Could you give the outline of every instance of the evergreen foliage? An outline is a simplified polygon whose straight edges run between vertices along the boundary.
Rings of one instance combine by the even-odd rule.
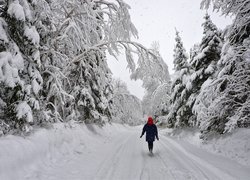
[[[187,126],[190,124],[189,119],[192,115],[191,109],[186,105],[187,98],[189,97],[189,86],[188,77],[190,73],[190,68],[188,62],[188,57],[180,36],[179,37],[179,33],[176,29],[176,36],[175,40],[176,42],[174,50],[174,68],[175,72],[171,88],[171,93],[170,104],[171,108],[167,118],[169,120],[167,120],[170,125],[170,126],[179,127]]]
[[[222,49],[221,56],[217,66],[218,70],[215,77],[207,81],[203,86],[195,104],[195,110],[198,120],[200,123],[200,128],[204,135],[214,132],[223,133],[229,132],[238,127],[249,127],[250,124],[248,115],[249,113],[249,77],[249,37],[250,33],[249,29],[250,25],[249,16],[250,18],[249,10],[250,4],[249,0],[244,1],[240,0],[233,1],[231,0],[213,0],[214,8],[222,11],[224,15],[233,14],[234,16],[233,24],[225,30],[225,42]],[[212,2],[208,0],[203,0],[201,5],[207,9]]]
[[[187,102],[187,105],[192,109],[195,102],[202,86],[208,79],[213,79],[217,70],[217,64],[220,58],[221,50],[223,43],[223,41],[221,37],[220,32],[217,28],[212,22],[209,15],[207,13],[204,18],[206,21],[202,24],[203,28],[203,35],[204,35],[200,44],[199,47],[198,51],[195,51],[196,55],[193,54],[193,56],[190,63],[192,70],[192,74],[191,74],[189,79],[190,83],[190,94],[189,98]],[[196,118],[197,117],[193,116],[193,123],[196,124]],[[199,121],[198,124],[200,123]]]
[[[3,130],[5,132],[14,129],[21,129],[28,132],[30,124],[37,124],[37,119],[33,119],[33,114],[40,110],[40,102],[39,93],[42,87],[43,81],[40,68],[41,68],[40,53],[39,49],[40,47],[40,37],[34,24],[35,19],[32,13],[31,3],[25,0],[21,1],[16,0],[14,1],[6,1],[1,8],[0,27],[1,33],[0,37],[1,49],[0,55],[1,69],[0,73],[1,77],[0,82],[1,92],[0,96],[2,107],[1,108],[3,113],[1,114],[2,124],[6,125]]]

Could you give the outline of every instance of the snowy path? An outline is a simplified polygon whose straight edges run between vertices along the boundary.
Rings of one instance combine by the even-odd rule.
[[[228,180],[233,179],[237,180],[244,179],[249,179],[250,175],[250,169],[226,158],[209,153],[190,144],[184,141],[177,141],[160,134],[160,141],[155,142],[154,155],[149,155],[144,137],[140,140],[139,136],[141,131],[140,127],[130,128],[126,127],[123,131],[115,133],[111,133],[104,138],[98,135],[93,135],[96,141],[91,140],[89,147],[85,142],[80,142],[82,147],[76,149],[71,153],[61,150],[57,152],[57,156],[50,156],[44,159],[34,163],[28,167],[24,169],[25,176],[17,178],[19,179],[32,180],[38,179],[45,180],[87,180],[91,179],[100,180],[123,180],[136,180],[143,179],[141,180],[175,179],[179,180],[194,179],[209,179],[213,180],[220,179]]]

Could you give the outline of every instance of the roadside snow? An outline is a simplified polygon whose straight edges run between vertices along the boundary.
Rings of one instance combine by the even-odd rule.
[[[250,166],[250,129],[238,129],[237,131],[232,134],[226,135],[222,135],[219,137],[215,137],[204,144],[201,147],[207,150],[230,158],[244,165]]]
[[[172,131],[171,129],[165,129],[165,134],[169,135],[179,140],[185,141],[189,143],[204,149],[209,152],[211,152],[215,154],[218,154],[236,161],[243,165],[250,166],[250,129],[238,129],[234,131],[234,132],[230,134],[218,135],[206,141],[204,141],[199,138],[200,134],[199,130],[192,128],[188,129],[185,129]]]
[[[123,130],[125,126],[119,125],[106,125],[105,127],[101,128],[95,125],[81,125],[73,123],[67,124],[58,123],[54,125],[52,129],[40,129],[32,135],[26,137],[22,137],[9,135],[0,139],[0,180],[34,179],[28,176],[30,172],[34,172],[39,171],[40,168],[46,166],[50,167],[54,164],[58,163],[59,160],[68,161],[77,154],[87,153],[100,146],[105,140],[111,136],[115,136]],[[41,179],[37,177],[36,179]]]

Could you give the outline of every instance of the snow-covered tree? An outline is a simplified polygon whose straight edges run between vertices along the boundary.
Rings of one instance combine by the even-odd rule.
[[[228,36],[230,43],[242,43],[245,39],[249,37],[250,31],[250,25],[249,27],[250,18],[249,14],[250,2],[249,0],[202,0],[201,3],[201,7],[204,8],[209,8],[210,4],[213,3],[213,7],[215,10],[219,10],[221,11],[223,15],[233,15],[234,19],[232,24],[230,28],[228,30]]]
[[[113,85],[114,83],[114,94],[112,100],[111,108],[112,122],[116,122],[124,124],[135,125],[141,124],[142,122],[143,116],[141,102],[138,98],[133,95],[128,91],[126,83],[118,79],[119,80],[114,80]]]
[[[220,57],[221,50],[222,44],[222,40],[220,31],[217,28],[215,24],[211,21],[210,17],[207,13],[204,18],[205,22],[202,24],[203,28],[203,37],[201,43],[200,43],[198,52],[193,52],[197,54],[195,56],[194,54],[190,63],[194,71],[202,71],[199,74],[201,73],[207,76],[211,75],[215,70],[215,66]],[[201,74],[202,78],[206,78],[202,75]]]
[[[150,100],[151,105],[152,113],[154,116],[163,116],[168,114],[169,113],[170,99],[171,86],[170,82],[166,82],[161,84],[156,88],[156,89],[151,96],[151,102]]]
[[[38,1],[33,1],[32,8],[33,6],[33,13],[37,19],[34,23],[40,36],[40,49],[41,69],[41,73],[43,80],[43,87],[41,90],[41,98],[43,102],[41,106],[41,111],[38,115],[42,123],[47,121],[51,122],[64,121],[66,112],[66,105],[68,101],[72,101],[73,97],[68,94],[65,89],[65,82],[67,78],[65,73],[63,69],[66,65],[68,63],[69,59],[65,52],[60,51],[57,44],[54,41],[58,35],[56,32],[57,26],[58,25],[56,20],[57,18],[55,15],[56,13],[53,8],[56,2],[57,1],[36,0]]]
[[[180,36],[178,31],[176,31],[176,39],[175,37],[176,42],[174,50],[174,68],[175,72],[171,88],[170,109],[170,111],[168,115],[167,120],[170,125],[170,126],[179,127],[186,126],[190,124],[189,119],[192,115],[191,109],[186,104],[187,98],[189,97],[189,93],[190,85],[188,81],[189,71],[189,65],[187,61],[188,57]]]
[[[199,43],[195,43],[197,44],[194,44],[192,48],[190,50],[189,54],[190,62],[194,61],[194,59],[197,55],[199,51],[200,47],[200,44]]]
[[[195,109],[197,116],[201,129],[204,134],[215,131],[221,133],[229,132],[238,127],[248,127],[250,123],[249,122],[249,104],[250,106],[249,95],[250,86],[249,83],[249,62],[247,61],[249,54],[249,50],[238,53],[238,49],[234,49],[235,47],[228,45],[224,45],[223,55],[220,62],[224,61],[227,62],[227,65],[219,71],[219,75],[214,79],[206,82],[203,86],[200,94],[197,98],[197,101],[195,105]],[[233,72],[226,74],[223,73],[230,69]],[[250,45],[245,44],[247,48]],[[230,65],[228,63],[234,63]]]
[[[131,41],[131,36],[137,37],[137,31],[132,23],[128,12],[129,6],[121,0],[110,1],[94,0],[89,0],[83,1],[79,0],[65,1],[57,0],[53,1],[41,0],[30,1],[26,0],[8,0],[0,3],[0,21],[1,79],[0,84],[1,88],[1,124],[11,125],[11,127],[20,125],[26,129],[28,124],[45,121],[55,121],[59,120],[63,121],[72,119],[85,121],[91,119],[91,122],[102,122],[106,117],[110,116],[109,107],[109,103],[112,93],[110,71],[107,65],[106,52],[116,57],[122,49],[125,51],[129,69],[133,72],[142,64],[156,56],[141,44]],[[134,53],[139,58],[137,66],[134,60]],[[11,118],[6,119],[7,115]]]
[[[149,60],[145,62],[141,61],[136,71],[131,75],[132,79],[141,79],[143,83],[143,87],[146,89],[146,93],[144,97],[143,98],[143,110],[145,114],[150,115],[161,115],[161,112],[165,112],[167,111],[165,106],[168,104],[167,100],[169,99],[170,91],[170,77],[167,64],[164,61],[159,52],[159,43],[155,42],[152,43],[152,48],[150,49],[155,55],[155,57],[153,57],[149,58]],[[159,97],[159,94],[163,95],[164,93],[164,99],[163,97],[160,101]],[[159,109],[154,109],[157,107]],[[160,108],[164,108],[162,109],[160,111]]]
[[[220,60],[221,49],[223,44],[220,32],[215,25],[211,20],[209,15],[207,13],[204,18],[205,22],[202,24],[203,28],[203,35],[204,35],[201,42],[199,46],[199,50],[194,52],[193,56],[190,63],[192,70],[193,70],[191,75],[189,79],[191,86],[189,90],[191,93],[188,99],[187,104],[190,108],[192,108],[199,93],[202,85],[208,78],[214,78],[213,76],[215,73],[217,69],[217,65],[219,58]]]
[[[105,58],[101,52],[95,51],[89,51],[83,59],[78,63],[71,65],[68,77],[70,78],[70,83],[68,89],[71,95],[73,95],[74,99],[73,103],[75,112],[77,113],[77,119],[84,121],[89,120],[93,120],[101,122],[110,116],[109,107],[109,101],[111,97],[112,90],[111,83],[111,73],[108,68]]]
[[[41,64],[39,46],[40,48],[40,37],[34,24],[35,19],[32,8],[32,3],[25,0],[14,0],[10,1],[5,1],[1,7],[0,28],[0,92],[1,90],[0,97],[3,110],[4,113],[2,118],[5,124],[7,124],[10,129],[15,128],[19,128],[28,131],[30,123],[36,123],[37,119],[34,119],[33,115],[40,110],[39,97],[39,93],[42,87],[43,81],[40,71]]]
[[[56,31],[55,29],[56,38],[54,38],[54,43],[57,51],[66,55],[69,60],[65,73],[69,79],[70,84],[67,87],[67,92],[73,96],[75,100],[70,106],[74,105],[72,112],[83,119],[90,118],[101,119],[102,115],[108,115],[108,103],[111,91],[109,86],[110,82],[110,72],[107,66],[106,61],[105,50],[114,56],[120,53],[121,47],[125,49],[126,58],[128,63],[128,67],[133,73],[136,69],[136,65],[133,59],[133,53],[138,50],[137,54],[139,58],[138,62],[142,64],[146,62],[148,57],[154,56],[153,54],[141,45],[130,41],[131,35],[137,36],[137,32],[133,24],[131,23],[128,11],[129,6],[122,1],[111,1],[113,2],[88,0],[83,2],[79,0],[75,0],[73,1],[67,1],[63,2],[59,1],[55,1],[52,5],[52,9],[55,14],[56,20],[58,25]]]
[[[250,125],[249,118],[249,107],[250,103],[249,98],[249,83],[250,79],[249,72],[250,68],[249,64],[250,30],[249,32],[250,22],[250,14],[249,10],[250,4],[249,0],[244,1],[242,0],[213,0],[214,8],[222,11],[224,15],[233,14],[234,16],[233,24],[225,30],[226,37],[225,38],[226,41],[222,49],[221,57],[218,63],[219,69],[217,77],[209,82],[205,83],[202,87],[201,92],[195,105],[198,119],[201,123],[201,129],[204,134],[213,132],[214,131],[221,133],[229,132],[238,127],[247,127]],[[209,7],[211,1],[203,0],[201,5],[204,7]]]

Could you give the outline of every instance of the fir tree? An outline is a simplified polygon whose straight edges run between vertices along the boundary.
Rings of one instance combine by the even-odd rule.
[[[1,76],[1,89],[0,98],[4,103],[4,115],[3,119],[10,129],[22,129],[27,132],[30,124],[37,123],[38,119],[36,119],[32,116],[40,109],[39,97],[39,93],[42,87],[43,81],[40,71],[41,66],[39,49],[40,37],[34,25],[34,18],[31,3],[25,0],[22,1],[16,0],[5,2],[1,8],[0,26],[1,32],[0,44],[1,53],[0,57],[2,71],[0,72]]]
[[[250,33],[249,29],[250,25],[249,20],[250,15],[248,9],[249,9],[250,1],[232,0],[225,1],[225,0],[220,1],[216,0],[214,8],[221,10],[223,14],[227,14],[232,13],[234,16],[233,24],[225,30],[225,42],[222,49],[221,57],[218,63],[219,69],[216,78],[206,83],[206,86],[203,86],[195,107],[198,119],[201,123],[200,126],[204,135],[214,132],[222,133],[229,132],[238,127],[247,127],[250,125],[249,118],[249,108],[250,103],[249,98],[249,92],[250,86],[248,82],[250,81],[249,74],[250,68],[248,58],[250,53],[249,52]],[[201,5],[204,7],[209,7],[211,1],[203,0]]]
[[[209,15],[207,13],[204,17],[205,21],[202,25],[203,27],[203,37],[200,45],[197,54],[193,56],[191,61],[190,63],[193,71],[190,77],[191,90],[190,88],[191,93],[189,98],[187,104],[190,108],[193,108],[193,106],[202,86],[208,78],[214,79],[213,78],[213,76],[217,69],[217,64],[220,58],[221,50],[223,44],[222,39],[220,35],[220,33],[216,26],[212,22]],[[196,121],[196,117],[194,117],[195,119],[194,120]]]
[[[77,119],[83,121],[89,121],[95,119],[96,122],[102,122],[106,117],[110,118],[109,105],[109,101],[111,97],[112,90],[111,83],[111,73],[107,65],[106,60],[101,52],[97,51],[91,51],[86,53],[86,57],[82,59],[79,63],[70,65],[69,72],[68,76],[70,81],[70,87],[67,88],[70,93],[74,98],[74,110],[77,115]]]
[[[187,89],[188,85],[189,65],[187,61],[188,58],[180,36],[178,31],[176,31],[176,39],[175,37],[176,44],[174,50],[174,71],[175,69],[174,79],[172,83],[170,104],[171,108],[169,113],[168,116],[168,123],[172,126],[179,127],[184,126],[188,126],[189,124],[189,118],[192,114],[190,109],[186,106],[186,101],[189,95],[189,93]]]
[[[57,2],[42,0],[35,1],[32,5],[34,14],[36,18],[35,24],[38,32],[40,36],[40,48],[41,70],[41,74],[43,78],[43,87],[41,90],[41,96],[42,102],[41,109],[40,113],[36,113],[38,117],[39,115],[42,122],[53,122],[64,121],[65,119],[67,108],[66,109],[67,102],[72,101],[73,97],[68,94],[65,90],[65,84],[68,83],[63,81],[68,78],[64,74],[63,69],[66,65],[68,60],[66,52],[62,52],[57,43],[58,41],[54,42],[57,38],[56,25],[55,13],[53,7]]]

